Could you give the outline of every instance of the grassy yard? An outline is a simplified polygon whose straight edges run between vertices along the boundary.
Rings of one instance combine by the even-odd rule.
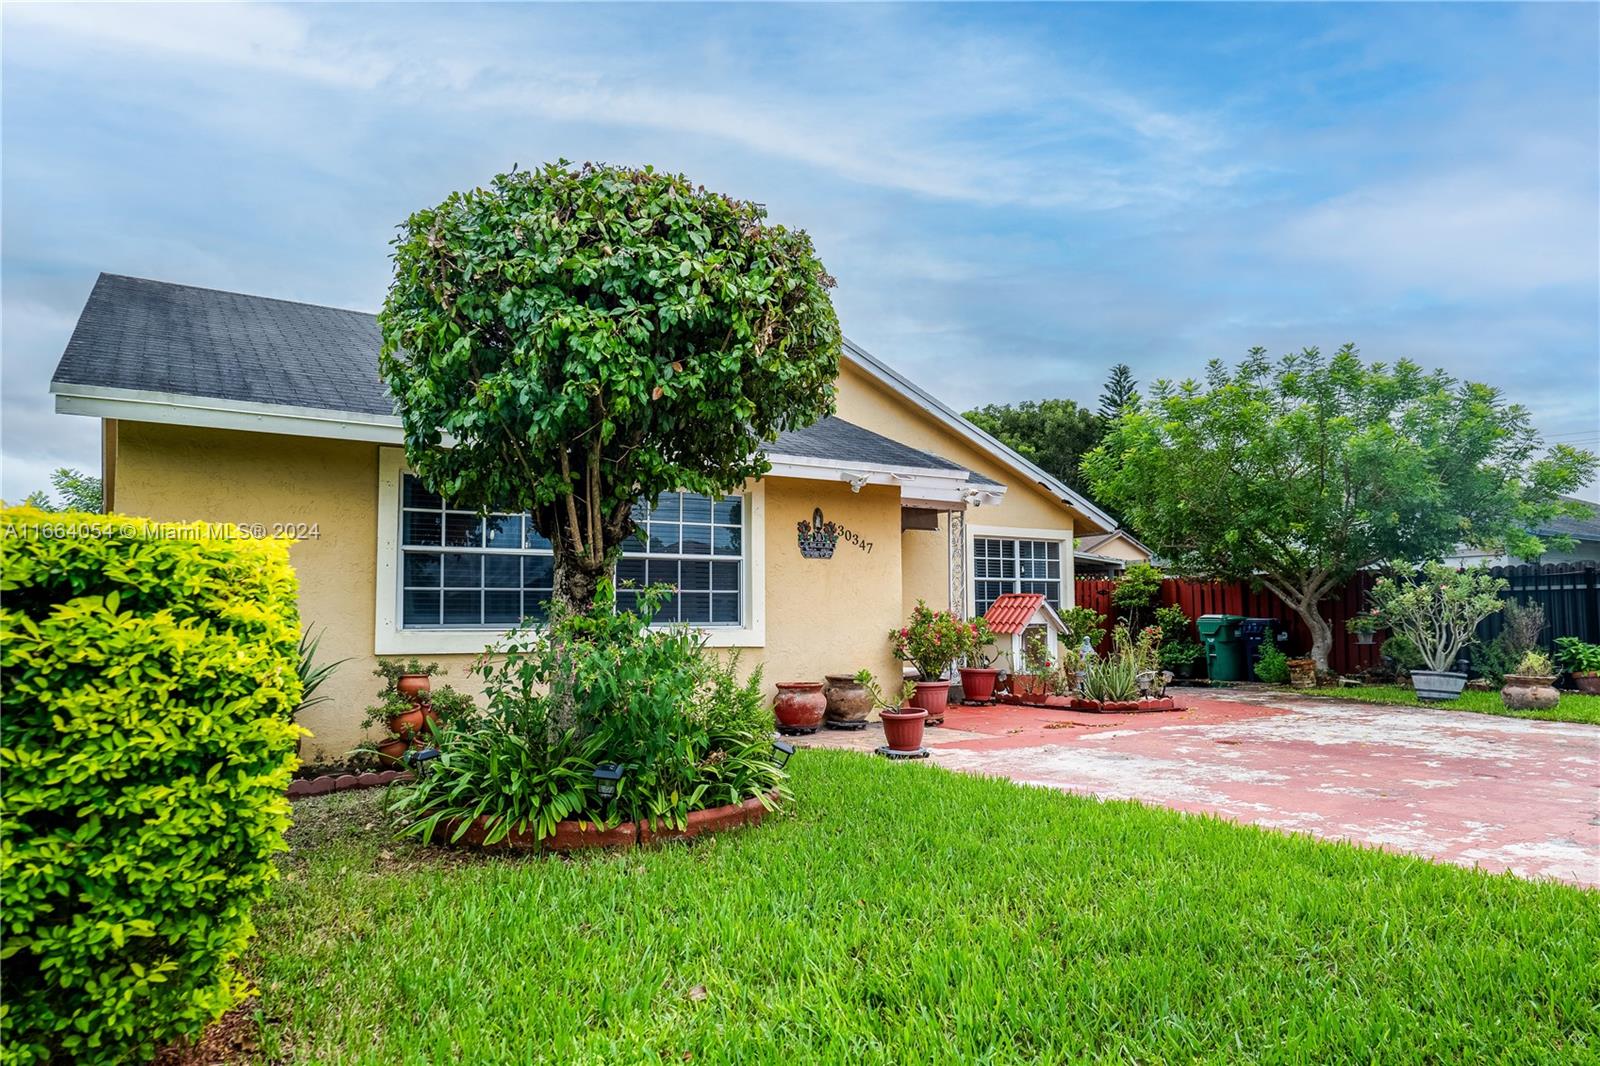
[[[1563,691],[1558,706],[1547,710],[1509,710],[1504,705],[1499,692],[1465,691],[1458,699],[1444,702],[1420,701],[1412,688],[1404,686],[1365,686],[1356,688],[1324,688],[1309,690],[1309,694],[1367,702],[1434,707],[1519,718],[1592,724],[1600,724],[1600,696]]]
[[[1596,1061],[1600,1056],[1600,895],[1118,803],[1105,803],[842,752],[804,751],[793,760],[797,806],[761,828],[682,847],[565,861],[452,855],[395,843],[379,833],[381,795],[370,791],[297,803],[292,853],[247,967],[262,989],[263,1051],[276,1060],[328,1063],[722,1062],[1145,1061]]]

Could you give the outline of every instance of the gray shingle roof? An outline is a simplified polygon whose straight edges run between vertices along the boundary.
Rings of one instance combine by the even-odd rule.
[[[166,393],[258,404],[393,416],[392,397],[376,371],[381,338],[374,314],[104,273],[95,284],[54,375],[52,383]],[[773,454],[934,470],[964,470],[959,464],[908,446],[832,416],[806,428],[785,433],[767,450]],[[996,481],[969,471],[973,484],[999,485]]]
[[[244,402],[393,415],[391,396],[376,372],[381,338],[373,314],[103,273],[95,284],[54,375],[52,382],[170,393]]]
[[[958,471],[965,469],[958,464],[933,454],[913,448],[837,417],[828,417],[806,428],[781,434],[766,450],[772,454],[933,470]],[[980,484],[999,484],[974,472],[968,471],[972,482]]]

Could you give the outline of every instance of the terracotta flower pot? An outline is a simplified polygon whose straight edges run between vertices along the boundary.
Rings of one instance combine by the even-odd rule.
[[[788,735],[800,735],[814,733],[823,721],[828,702],[821,682],[778,682],[777,686],[778,692],[774,702],[774,712],[778,732]]]
[[[943,722],[948,706],[950,683],[944,680],[935,681],[916,681],[916,693],[912,698],[910,705],[927,711],[927,725],[937,725]]]
[[[999,670],[979,668],[964,668],[959,669],[964,700],[971,702],[987,702],[993,699]]]
[[[407,740],[396,737],[383,741],[376,746],[380,762],[386,765],[398,765],[403,755],[411,746]]]
[[[1571,675],[1573,683],[1579,692],[1590,694],[1600,694],[1600,673],[1594,672],[1573,672]]]
[[[830,728],[849,729],[860,729],[864,727],[872,706],[871,695],[852,675],[827,675],[823,691],[825,698],[825,722]]]
[[[1013,674],[1011,678],[1011,691],[1014,695],[1026,699],[1039,699],[1048,695],[1049,687],[1047,679],[1043,675],[1023,674]]]
[[[1501,693],[1503,703],[1507,708],[1515,710],[1548,709],[1556,707],[1560,700],[1560,694],[1554,686],[1555,676],[1543,676],[1507,674],[1504,678],[1504,686]]]
[[[420,695],[430,691],[431,684],[429,674],[403,674],[396,680],[396,691],[404,698],[415,701]]]
[[[925,709],[908,707],[896,711],[882,711],[881,715],[888,749],[898,752],[913,752],[922,750],[924,729],[928,713]]]
[[[422,707],[417,707],[402,714],[392,716],[387,719],[386,724],[389,730],[395,735],[408,740],[422,731],[427,721],[427,711]]]

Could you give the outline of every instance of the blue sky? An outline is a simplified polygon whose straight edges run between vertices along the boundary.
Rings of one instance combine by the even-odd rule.
[[[1496,385],[1532,409],[1547,436],[1592,446],[1600,437],[1600,13],[1597,5],[515,6],[9,6],[3,10],[3,97],[0,493],[16,499],[61,463],[98,468],[95,423],[52,414],[46,383],[98,270],[374,310],[387,284],[387,240],[406,213],[508,168],[560,157],[650,163],[768,206],[774,219],[809,230],[840,285],[835,297],[846,333],[956,406],[1063,395],[1093,405],[1109,363],[1126,360],[1140,380],[1186,376],[1259,343],[1275,352],[1354,341],[1372,358],[1409,357]]]

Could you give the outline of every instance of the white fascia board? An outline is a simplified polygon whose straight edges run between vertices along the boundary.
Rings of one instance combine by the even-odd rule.
[[[974,444],[1035,481],[1066,503],[1102,525],[1106,531],[1115,531],[1118,527],[1114,519],[1085,498],[989,434],[973,424],[847,338],[843,342],[843,355],[861,369],[896,393],[909,400]]]
[[[403,444],[402,424],[397,416],[248,402],[183,394],[61,383],[52,383],[56,413],[144,422],[391,444]]]

